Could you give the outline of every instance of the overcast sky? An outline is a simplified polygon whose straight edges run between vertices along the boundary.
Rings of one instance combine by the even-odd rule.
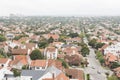
[[[38,16],[45,15],[62,16],[75,16],[86,15],[84,16],[89,15],[90,17],[90,15],[94,16],[93,15],[97,16],[95,15],[106,15],[110,16],[109,15],[117,16],[119,15],[120,17],[120,0],[0,0],[0,16],[7,16],[12,13],[14,14],[31,15],[40,15]]]

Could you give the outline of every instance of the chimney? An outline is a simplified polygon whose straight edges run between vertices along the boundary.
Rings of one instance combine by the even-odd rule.
[[[55,74],[53,72],[52,75],[53,80],[55,79]]]
[[[6,75],[6,80],[8,80],[7,76]]]

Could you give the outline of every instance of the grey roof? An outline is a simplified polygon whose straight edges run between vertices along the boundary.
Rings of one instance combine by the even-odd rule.
[[[59,75],[62,71],[58,69],[54,66],[49,66],[51,67],[48,67],[45,71],[43,75],[44,75],[49,72],[52,74],[53,72],[55,75],[55,76]]]
[[[40,70],[22,70],[21,75],[22,76],[32,76],[32,78],[33,80],[37,80],[43,75],[44,71]]]
[[[74,44],[63,44],[62,46],[63,48],[75,46]]]
[[[55,75],[55,76],[59,75],[62,71],[53,66],[48,67],[46,70],[22,70],[21,76],[32,76],[32,78],[33,80],[37,80],[43,76],[44,75],[48,73],[49,71],[52,75],[53,72]]]

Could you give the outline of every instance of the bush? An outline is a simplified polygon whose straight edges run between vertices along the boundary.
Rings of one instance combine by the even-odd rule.
[[[87,80],[90,80],[90,76],[91,75],[87,74]]]
[[[62,62],[62,66],[65,68],[68,68],[69,67],[67,63],[62,59],[57,59],[60,60]]]
[[[111,75],[113,76],[108,77],[108,80],[119,80],[115,75]]]
[[[24,70],[28,69],[28,67],[29,66],[25,65],[21,68]]]
[[[13,72],[15,77],[20,76],[21,72],[19,71],[21,70],[13,69]]]
[[[100,63],[103,64],[105,62],[104,57],[100,51],[96,51],[96,56]]]

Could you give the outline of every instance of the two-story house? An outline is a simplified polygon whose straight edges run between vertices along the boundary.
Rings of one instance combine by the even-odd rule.
[[[35,70],[45,70],[46,69],[48,65],[48,61],[46,60],[32,60],[30,65],[30,69]]]
[[[58,49],[54,47],[48,47],[46,48],[45,48],[44,52],[44,56],[48,59],[57,59],[58,51]]]

